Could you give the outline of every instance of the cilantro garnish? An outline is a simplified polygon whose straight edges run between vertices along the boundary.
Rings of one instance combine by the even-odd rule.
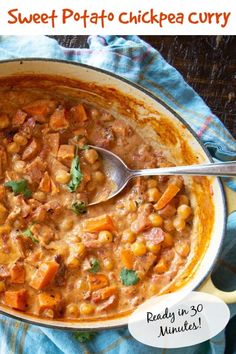
[[[90,267],[89,272],[93,273],[97,273],[100,269],[100,265],[97,259],[93,259],[91,262],[91,269]]]
[[[86,144],[84,145],[79,149],[84,150],[89,150],[90,148],[90,146]]]
[[[27,229],[22,232],[23,236],[30,238],[32,241],[32,242],[37,243],[39,243],[39,240],[36,238],[34,236],[29,226]]]
[[[11,188],[14,194],[16,195],[23,194],[24,197],[28,198],[30,197],[32,193],[29,188],[28,185],[28,181],[25,179],[21,179],[19,180],[13,181],[9,181],[5,183],[5,186]]]
[[[122,269],[120,273],[120,278],[123,284],[124,285],[128,286],[137,284],[139,281],[139,279],[135,271],[126,269],[127,268],[122,268]]]
[[[71,193],[76,191],[76,190],[82,181],[83,177],[83,173],[81,171],[80,167],[80,163],[78,153],[78,148],[76,148],[76,156],[73,158],[70,171],[71,179],[68,185],[69,190]]]
[[[78,214],[83,214],[87,212],[87,206],[85,202],[81,201],[82,202],[74,202],[72,205],[72,209],[71,209],[75,214],[80,215]]]
[[[82,343],[92,340],[97,333],[95,332],[78,332],[74,334],[75,338],[80,342]]]

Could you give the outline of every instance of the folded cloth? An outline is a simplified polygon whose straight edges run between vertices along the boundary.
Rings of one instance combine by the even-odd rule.
[[[92,36],[88,38],[89,49],[80,49],[62,48],[54,39],[42,36],[0,36],[0,60],[31,57],[55,58],[75,61],[104,69],[137,83],[157,95],[183,117],[186,121],[203,141],[214,158],[223,161],[236,160],[236,141],[216,116],[211,111],[193,89],[187,85],[182,76],[162,58],[159,52],[136,36],[127,36],[122,38],[117,36]],[[14,353],[21,354],[28,354],[33,350],[35,354],[42,354],[109,353],[162,353],[163,350],[146,346],[133,339],[126,328],[99,332],[91,341],[82,343],[77,340],[74,333],[38,327],[10,319],[4,316],[0,316],[0,346],[2,354]],[[214,274],[214,281],[224,290],[232,290],[236,285],[235,269],[236,263],[233,253],[236,249],[236,211],[228,217],[227,233],[222,253]],[[193,354],[197,353],[206,354],[215,353],[219,354],[236,352],[235,326],[235,321],[230,323],[226,329],[213,338],[201,344],[185,348],[170,350],[165,350],[165,353]],[[236,183],[234,179],[230,179],[227,186],[236,191]],[[236,305],[229,305],[232,317],[236,312]]]

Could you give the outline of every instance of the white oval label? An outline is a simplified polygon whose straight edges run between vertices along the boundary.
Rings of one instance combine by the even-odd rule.
[[[130,332],[133,337],[144,344],[155,347],[164,348],[177,348],[189,346],[208,340],[224,329],[228,322],[230,317],[230,312],[228,306],[219,298],[209,294],[201,292],[192,292],[179,301],[181,294],[177,292],[153,298],[149,300],[136,309],[130,317],[128,326]]]

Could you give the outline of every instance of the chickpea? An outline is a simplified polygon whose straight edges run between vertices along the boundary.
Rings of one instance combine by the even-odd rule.
[[[93,164],[98,160],[98,154],[96,150],[92,149],[89,149],[84,151],[84,156],[87,162],[92,165]]]
[[[97,118],[99,114],[99,112],[96,108],[92,108],[90,111],[91,117],[93,118]]]
[[[81,303],[80,307],[80,311],[81,315],[87,315],[92,314],[95,310],[95,306],[93,304],[89,303]]]
[[[125,207],[127,211],[131,212],[135,212],[137,210],[137,206],[135,202],[136,201],[130,200],[129,200],[125,202]]]
[[[151,202],[157,202],[160,198],[160,193],[158,189],[156,188],[150,188],[147,193],[148,195],[148,201]]]
[[[148,242],[147,245],[147,247],[148,251],[153,252],[151,253],[157,254],[159,253],[161,249],[161,244],[159,243],[160,244],[156,244]]]
[[[109,258],[105,258],[103,261],[103,265],[104,269],[108,270],[109,271],[113,269],[114,267],[114,262],[113,260]]]
[[[113,236],[111,232],[109,231],[103,230],[105,231],[100,231],[98,237],[99,241],[101,241],[103,243],[109,243],[113,241]]]
[[[20,151],[20,146],[15,142],[10,143],[7,147],[7,151],[12,154],[17,153]]]
[[[69,182],[71,178],[70,173],[66,172],[68,171],[63,170],[59,170],[56,172],[56,176],[55,178],[57,182],[61,184],[65,184]]]
[[[95,185],[94,181],[89,181],[91,182],[88,182],[86,187],[89,192],[91,192],[95,191],[96,187],[96,183]]]
[[[178,214],[179,218],[181,218],[185,220],[186,219],[191,215],[192,211],[191,207],[185,204],[183,204],[179,206],[177,210],[177,216]]]
[[[21,146],[25,146],[28,142],[28,139],[24,136],[17,133],[18,134],[15,134],[13,138],[14,142]]]
[[[44,192],[40,191],[38,191],[33,194],[33,198],[40,202],[42,202],[42,203],[46,201],[47,200],[47,196]]]
[[[182,194],[180,195],[179,196],[179,205],[186,204],[184,205],[189,205],[189,199],[186,195]]]
[[[178,254],[182,257],[184,258],[187,257],[190,251],[190,247],[188,243],[186,242],[181,241],[179,242],[175,245],[175,249]]]
[[[162,258],[161,258],[154,268],[154,271],[159,274],[163,274],[164,273],[168,270],[168,266],[166,261]]]
[[[163,220],[161,216],[155,213],[153,213],[149,215],[149,220],[151,221],[152,225],[152,226],[157,227],[161,226],[163,224]]]
[[[137,217],[136,213],[128,213],[127,217],[127,221],[129,224],[136,220],[137,218]]]
[[[72,219],[68,217],[64,219],[60,224],[60,229],[63,231],[70,231],[73,227],[74,223],[73,219]]]
[[[141,242],[136,242],[134,243],[133,243],[131,247],[132,251],[133,252],[135,256],[141,256],[147,253],[147,248],[145,244]]]
[[[147,184],[147,186],[149,189],[157,187],[158,183],[157,184],[157,180],[153,179],[148,179]]]
[[[10,123],[10,122],[9,118],[7,114],[0,114],[0,129],[4,129],[8,127]]]
[[[74,317],[78,317],[79,315],[79,309],[77,304],[70,304],[66,306],[66,314],[69,316]]]
[[[169,233],[165,233],[163,242],[163,246],[166,247],[172,247],[174,243],[172,235]]]
[[[129,230],[125,230],[123,233],[122,237],[122,241],[126,243],[126,242],[128,243],[132,243],[136,240],[136,236],[135,235],[132,231],[128,229]]]
[[[93,171],[97,171],[97,170],[101,169],[101,162],[102,161],[98,160],[93,164],[92,163],[91,167]]]
[[[179,217],[177,217],[173,220],[173,224],[176,230],[178,231],[182,231],[185,227],[186,225],[185,220]]]
[[[19,160],[15,162],[14,165],[14,171],[18,173],[23,173],[25,168],[26,163],[24,161],[20,160]]]
[[[95,171],[92,176],[93,180],[98,183],[103,183],[105,181],[105,177],[104,173],[103,173],[100,171]]]

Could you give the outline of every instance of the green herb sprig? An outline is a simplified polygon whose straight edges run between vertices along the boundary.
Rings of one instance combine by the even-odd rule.
[[[39,240],[36,238],[34,236],[30,228],[32,225],[31,226],[27,228],[27,229],[22,232],[23,236],[30,238],[33,243],[39,243]]]
[[[24,197],[29,198],[32,194],[28,186],[28,181],[25,179],[18,179],[20,180],[13,181],[9,181],[4,184],[6,187],[11,188],[14,194],[17,195],[22,194]]]
[[[121,272],[120,273],[120,278],[122,282],[122,284],[128,286],[137,284],[139,281],[139,279],[135,271],[126,269],[127,268],[122,268]]]
[[[97,333],[95,332],[76,332],[74,335],[77,340],[81,343],[84,343],[89,341],[92,340]]]
[[[81,201],[82,202],[74,202],[72,205],[72,206],[71,210],[77,215],[85,214],[87,211],[87,206],[85,202]]]
[[[93,259],[91,262],[91,267],[88,271],[92,273],[97,273],[100,269],[100,265],[97,259]]]
[[[82,181],[83,177],[83,174],[80,168],[80,162],[78,154],[78,147],[76,147],[75,157],[73,158],[70,171],[71,179],[68,185],[69,190],[71,193],[75,192]]]

